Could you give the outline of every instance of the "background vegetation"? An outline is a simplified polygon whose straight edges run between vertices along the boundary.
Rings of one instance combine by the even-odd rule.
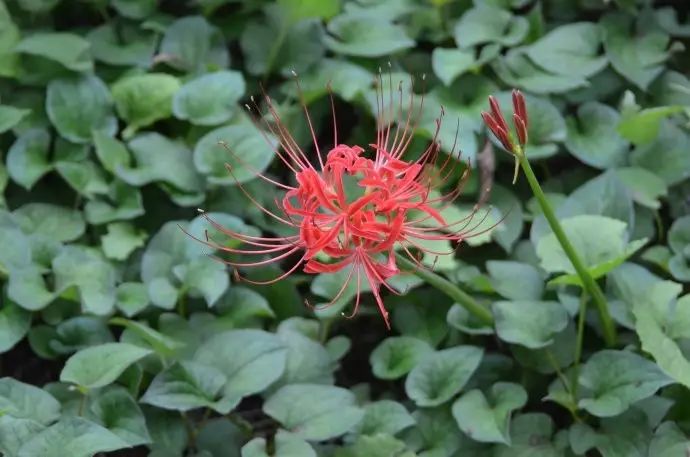
[[[218,457],[398,457],[523,456],[686,457],[690,451],[690,294],[690,161],[687,3],[628,0],[282,0],[277,2],[244,0],[0,0],[0,284],[0,450],[6,457],[175,456]],[[369,296],[356,319],[342,319],[353,290],[327,310],[314,313],[303,302],[328,303],[338,291],[342,276],[298,274],[269,286],[255,287],[233,281],[224,265],[207,257],[208,249],[185,236],[179,225],[200,236],[208,224],[196,211],[203,208],[222,224],[247,233],[280,232],[241,192],[224,165],[232,162],[236,177],[257,200],[271,204],[277,191],[254,179],[254,168],[286,181],[290,179],[242,108],[262,87],[273,97],[284,120],[303,147],[311,145],[292,74],[296,71],[323,145],[332,139],[328,82],[334,92],[340,139],[365,146],[375,141],[375,81],[381,67],[394,86],[415,77],[414,91],[426,96],[412,151],[424,150],[443,105],[442,149],[449,152],[459,124],[459,147],[476,170],[455,213],[469,212],[478,199],[493,204],[483,225],[501,224],[435,263],[435,268],[493,310],[495,327],[484,326],[442,294],[408,275],[396,283],[407,294],[385,297],[394,330],[387,332]],[[521,175],[512,186],[513,160],[486,134],[480,115],[492,93],[508,108],[511,88],[525,91],[530,118],[528,155],[574,245],[604,289],[619,334],[615,346],[605,347],[595,313]],[[254,279],[277,276],[278,266],[245,272]],[[217,144],[220,139],[245,161],[240,163]]]

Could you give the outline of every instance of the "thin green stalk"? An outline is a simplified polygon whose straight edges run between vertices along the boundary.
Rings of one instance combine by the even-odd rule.
[[[582,353],[583,339],[585,319],[587,308],[588,295],[586,291],[583,290],[580,297],[579,308],[577,334],[574,358],[574,363],[572,385],[572,394],[576,402],[577,400],[579,374],[580,362]]]
[[[560,368],[556,359],[549,348],[544,349],[547,360],[554,370],[568,395],[570,400],[568,405],[560,404],[569,410],[575,421],[580,422],[581,420],[577,413],[577,401],[569,381]]]
[[[445,294],[462,306],[486,325],[493,325],[494,320],[492,315],[488,308],[478,303],[475,299],[448,280],[433,272],[425,269],[420,268],[402,254],[396,252],[396,259],[399,265],[407,269],[414,271],[417,276],[424,280],[429,284]]]
[[[605,297],[599,286],[592,277],[568,239],[542,189],[525,155],[521,153],[516,155],[529,184],[552,230],[576,271],[582,282],[585,288],[594,301],[602,326],[605,341],[608,346],[614,346],[616,339],[616,330],[612,319],[611,319]]]
[[[186,302],[185,291],[181,291],[177,302],[177,312],[182,318],[186,318]]]
[[[328,339],[330,328],[332,323],[332,319],[324,319],[319,321],[319,341],[323,344],[325,344]]]
[[[84,410],[86,405],[87,397],[87,393],[85,392],[80,391],[81,395],[78,408],[78,416],[83,416]]]

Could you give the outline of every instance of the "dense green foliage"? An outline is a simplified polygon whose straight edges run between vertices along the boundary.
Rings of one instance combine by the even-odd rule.
[[[690,100],[689,62],[690,12],[685,1],[595,0],[0,0],[0,434],[0,451],[5,457],[176,456],[213,457],[549,457],[581,455],[611,457],[686,457],[690,452]],[[356,292],[349,289],[329,309],[314,311],[303,303],[329,303],[345,279],[342,274],[307,275],[299,271],[286,279],[261,288],[236,281],[224,265],[207,256],[209,249],[186,235],[214,231],[196,209],[203,208],[223,225],[247,234],[285,232],[245,197],[238,183],[258,201],[271,205],[278,191],[255,178],[257,170],[287,182],[291,178],[243,107],[264,90],[273,98],[284,121],[303,147],[312,145],[292,72],[296,72],[322,144],[332,144],[331,105],[326,86],[333,88],[340,141],[365,146],[375,141],[375,94],[380,67],[385,87],[415,80],[413,91],[426,94],[411,151],[421,151],[431,139],[442,104],[446,118],[439,137],[443,151],[450,152],[459,126],[458,181],[467,160],[475,170],[460,202],[447,210],[468,215],[478,200],[493,205],[482,213],[483,235],[466,240],[454,255],[423,260],[491,310],[495,323],[490,327],[412,274],[395,278],[402,295],[385,297],[393,328],[387,332],[369,294],[355,319],[341,318]],[[521,174],[513,186],[513,159],[486,133],[480,115],[492,93],[509,112],[511,88],[525,92],[530,119],[527,154],[571,242],[602,289],[618,331],[615,346],[605,347],[596,311]],[[243,271],[250,279],[279,276],[278,265]]]

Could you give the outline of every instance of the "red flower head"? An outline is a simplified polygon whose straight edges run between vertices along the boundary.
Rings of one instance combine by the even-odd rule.
[[[233,254],[262,256],[259,260],[248,262],[224,260],[235,269],[236,277],[253,284],[269,284],[283,279],[301,267],[306,274],[333,273],[349,268],[346,280],[331,304],[341,297],[353,280],[357,290],[352,317],[358,312],[363,281],[368,282],[386,326],[390,329],[389,316],[381,296],[381,287],[398,294],[387,281],[401,272],[396,262],[395,249],[399,250],[419,268],[428,268],[420,262],[419,253],[450,254],[454,252],[435,252],[423,247],[423,242],[440,240],[459,242],[470,236],[478,235],[473,219],[477,210],[463,220],[447,222],[441,211],[459,197],[467,172],[454,189],[443,196],[432,190],[432,184],[442,185],[448,181],[456,164],[452,153],[439,161],[440,145],[436,140],[440,128],[443,111],[437,121],[436,133],[431,143],[418,158],[406,161],[405,157],[422,111],[413,109],[414,94],[407,109],[402,104],[402,87],[398,86],[399,106],[385,106],[385,97],[377,89],[377,133],[375,143],[368,145],[373,152],[367,155],[363,147],[338,143],[333,98],[331,94],[334,128],[333,146],[326,152],[322,151],[297,82],[297,87],[313,142],[313,152],[311,156],[300,147],[282,122],[270,98],[263,96],[271,122],[263,118],[265,128],[279,140],[274,153],[294,175],[294,182],[288,184],[279,182],[263,174],[258,174],[259,178],[284,191],[282,199],[275,201],[277,209],[271,210],[262,205],[240,185],[240,189],[261,211],[295,231],[291,236],[251,236],[226,229],[209,220],[215,228],[247,245],[242,248],[226,247],[207,239],[201,241],[218,250]],[[270,264],[299,254],[297,262],[281,275],[268,281],[256,282],[239,276],[237,269]],[[395,117],[394,123],[381,121],[384,117]],[[432,177],[428,170],[436,167],[436,176]],[[384,86],[379,76],[378,87]]]
[[[519,166],[518,156],[523,156],[528,137],[528,117],[524,95],[518,90],[514,89],[512,92],[513,116],[513,122],[517,140],[509,128],[507,123],[503,115],[499,104],[495,97],[489,95],[490,112],[482,112],[482,117],[486,126],[500,142],[504,149],[515,156],[515,169],[514,173],[513,184],[516,182]]]

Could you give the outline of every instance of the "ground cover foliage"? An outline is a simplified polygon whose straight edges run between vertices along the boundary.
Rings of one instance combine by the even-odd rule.
[[[690,293],[690,82],[687,77],[690,16],[685,1],[589,0],[282,0],[277,2],[218,0],[0,0],[0,283],[0,452],[7,457],[169,456],[222,457],[396,457],[525,456],[684,457],[690,453]],[[295,275],[264,287],[238,281],[182,230],[200,236],[209,225],[196,208],[203,208],[224,226],[252,235],[285,231],[246,198],[239,184],[260,203],[272,204],[277,191],[255,177],[257,170],[287,183],[290,178],[242,106],[264,90],[272,96],[283,119],[302,147],[312,144],[292,72],[296,72],[321,142],[332,141],[330,82],[341,141],[366,146],[375,141],[375,90],[380,67],[393,84],[415,78],[414,91],[426,97],[411,149],[421,151],[431,139],[441,104],[446,112],[440,147],[449,153],[459,125],[458,145],[475,170],[453,212],[467,215],[477,201],[486,202],[482,226],[491,230],[462,244],[454,255],[422,260],[492,311],[494,326],[484,325],[458,304],[413,275],[397,277],[401,296],[385,295],[393,330],[387,331],[368,293],[357,316],[346,320],[355,291],[349,289],[329,308],[315,312],[303,303],[330,303],[345,279],[343,274]],[[525,92],[530,119],[526,152],[570,240],[601,287],[617,329],[616,344],[605,346],[597,314],[521,174],[513,186],[513,160],[487,132],[480,115],[492,93],[507,110],[513,87]],[[290,268],[290,262],[242,271],[252,279],[271,278]],[[465,164],[457,161],[457,182]]]

